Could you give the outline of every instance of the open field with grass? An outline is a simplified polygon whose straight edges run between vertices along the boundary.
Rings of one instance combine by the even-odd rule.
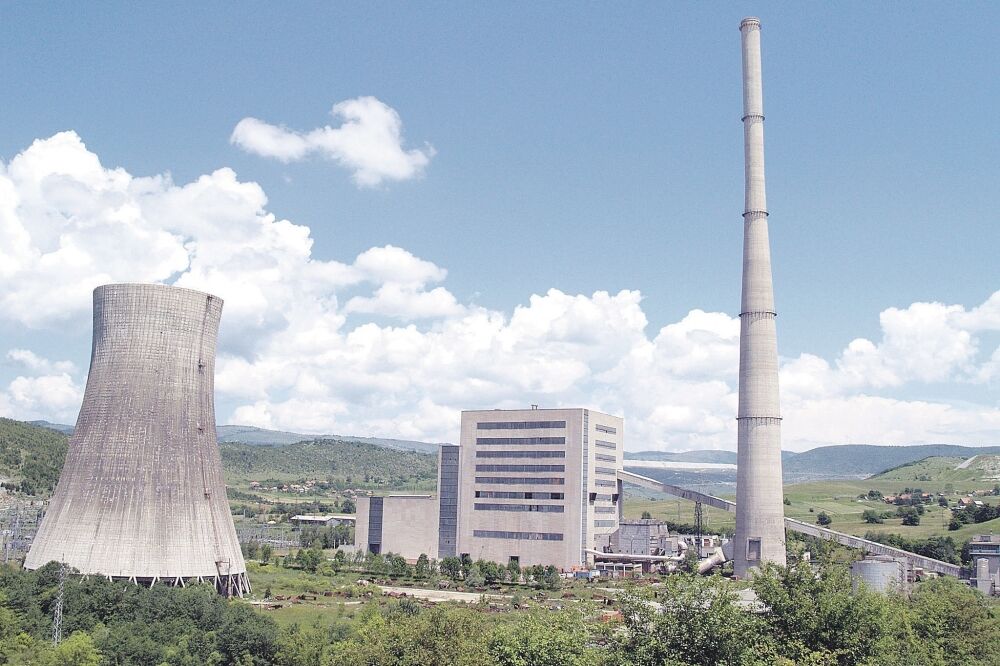
[[[960,498],[974,491],[992,490],[1000,474],[1000,456],[980,456],[966,468],[956,469],[964,459],[939,457],[908,464],[864,480],[824,481],[787,485],[784,492],[790,503],[784,507],[786,516],[814,523],[819,512],[826,512],[832,519],[831,529],[863,536],[865,532],[897,533],[908,538],[924,538],[937,535],[951,536],[958,542],[968,540],[972,535],[1000,531],[1000,519],[964,526],[956,531],[948,531],[951,511],[938,506],[936,494],[944,491],[951,507]],[[898,517],[886,518],[884,524],[869,524],[861,517],[866,509],[892,513],[896,508],[881,501],[859,500],[859,496],[873,489],[887,495],[899,493],[906,488],[918,488],[935,496],[932,502],[924,506],[925,512],[917,526],[904,526]],[[668,497],[653,499],[629,496],[626,486],[625,512],[626,518],[639,518],[645,510],[655,518],[678,523],[694,524],[694,503]],[[707,531],[732,531],[735,526],[734,514],[705,507],[704,512]],[[1000,503],[1000,497],[978,495],[974,498],[990,504]]]

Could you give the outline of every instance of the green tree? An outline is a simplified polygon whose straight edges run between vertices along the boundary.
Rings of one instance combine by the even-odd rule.
[[[416,562],[414,569],[414,574],[417,578],[424,579],[430,575],[430,562],[428,556],[421,552]]]
[[[442,574],[454,580],[458,579],[462,572],[462,568],[460,560],[456,557],[450,556],[441,559],[439,567]]]
[[[699,560],[697,548],[693,547],[689,547],[685,552],[684,559],[682,563],[682,567],[685,572],[692,574],[698,574]]]
[[[879,524],[884,523],[881,513],[875,510],[871,509],[866,509],[863,513],[863,518],[866,523],[873,524]]]
[[[549,564],[545,569],[542,579],[542,582],[545,588],[551,590],[558,590],[562,585],[562,579],[558,570],[555,566]]]
[[[821,511],[817,516],[816,522],[818,525],[825,526],[832,524],[832,519],[825,511]]]
[[[406,562],[405,558],[400,555],[390,553],[385,556],[389,575],[394,578],[400,578],[408,576],[410,572],[410,568]]]
[[[98,666],[101,662],[101,655],[93,640],[87,633],[77,631],[73,633],[45,655],[44,664],[54,666]]]
[[[862,590],[853,593],[847,569],[839,566],[825,566],[818,576],[807,563],[801,562],[795,566],[786,568],[768,566],[752,578],[752,586],[765,610],[761,616],[766,622],[768,634],[773,638],[778,654],[797,663],[814,664],[886,664],[894,651],[891,624],[892,612],[884,597]]]
[[[221,653],[231,661],[236,661],[250,654],[249,664],[263,666],[273,663],[278,646],[278,630],[273,622],[265,622],[250,606],[236,601],[227,607],[225,619],[217,634]]]
[[[516,622],[498,625],[489,641],[489,651],[498,666],[596,666],[603,661],[602,656],[596,649],[589,647],[591,636],[581,615],[574,610],[555,613],[547,612],[543,614],[535,613],[520,616]]]
[[[413,615],[395,614],[390,618],[372,607],[365,611],[357,631],[349,637],[334,644],[323,666],[485,666],[493,663],[488,651],[488,638],[492,625],[482,614],[460,607],[438,606]]]
[[[259,561],[264,564],[269,564],[273,555],[273,549],[271,545],[265,543],[260,546],[259,555]]]
[[[703,577],[678,574],[665,579],[659,595],[665,605],[663,613],[654,606],[648,591],[630,590],[620,597],[624,628],[610,637],[607,666],[719,666],[770,666],[777,663],[774,641],[768,634],[765,622],[756,614],[747,612],[736,605],[736,589],[732,583],[719,577]]]
[[[486,579],[477,563],[473,563],[469,568],[464,580],[468,586],[475,588],[483,587],[486,583]]]
[[[521,570],[518,560],[510,559],[506,567],[507,575],[511,583],[518,583],[521,578]]]
[[[643,511],[641,515],[641,519],[652,519],[652,515],[651,512],[647,511]]]

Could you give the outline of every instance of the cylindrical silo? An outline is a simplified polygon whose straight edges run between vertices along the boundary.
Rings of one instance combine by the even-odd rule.
[[[24,565],[33,570],[51,561],[61,561],[81,572],[148,584],[180,584],[186,579],[212,581],[221,593],[242,595],[250,587],[228,504],[216,437],[214,407],[214,371],[216,342],[223,302],[220,298],[192,290],[153,284],[115,284],[98,287],[94,292],[92,359],[84,399],[57,487]]]
[[[904,592],[906,588],[906,567],[905,563],[890,557],[880,556],[870,556],[851,565],[851,574],[853,586],[855,591],[862,582],[869,590],[882,593],[891,592]]]

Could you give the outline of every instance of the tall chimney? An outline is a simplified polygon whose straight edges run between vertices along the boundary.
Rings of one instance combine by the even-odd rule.
[[[765,191],[762,86],[759,18],[749,17],[741,21],[743,76],[745,175],[744,246],[741,314],[738,432],[737,505],[734,557],[735,574],[743,578],[766,561],[782,565],[786,562],[783,505],[777,344],[768,231],[768,216]]]

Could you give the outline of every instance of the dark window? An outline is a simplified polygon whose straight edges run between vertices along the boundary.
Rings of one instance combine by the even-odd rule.
[[[482,484],[517,485],[565,485],[565,479],[561,477],[541,477],[535,478],[527,477],[484,477],[476,476],[474,482]]]
[[[477,422],[477,429],[482,430],[506,430],[529,429],[564,429],[566,426],[566,421],[526,421],[524,422]]]
[[[611,434],[616,434],[616,428],[599,424],[595,426],[597,431],[606,433]]]
[[[601,467],[595,467],[595,471],[597,474],[601,474],[615,476],[616,474],[616,470],[611,468]]]
[[[565,471],[565,465],[527,464],[483,464],[475,466],[475,472],[561,472]]]
[[[549,450],[523,451],[489,450],[476,450],[476,458],[565,458],[565,451],[547,451]]]
[[[497,511],[520,512],[562,513],[564,513],[564,508],[562,505],[508,504],[484,503],[474,503],[474,509],[481,511]]]
[[[617,521],[613,520],[594,520],[594,527],[612,527],[616,525]]]
[[[561,493],[532,491],[528,492],[518,491],[487,491],[475,490],[475,498],[510,499],[525,499],[548,500],[559,500],[564,499],[565,495]]]
[[[482,530],[473,530],[474,537],[525,540],[563,541],[563,534],[559,533],[521,532],[505,531]]]
[[[595,445],[598,447],[610,449],[617,449],[617,445],[615,443],[599,440],[594,440]]]
[[[600,479],[597,479],[593,481],[595,485],[601,487],[617,487],[617,483],[616,481]]]
[[[596,453],[595,456],[596,460],[608,462],[616,462],[616,456],[599,453]]]
[[[481,437],[476,440],[477,445],[482,445],[486,446],[493,445],[565,445],[565,437],[510,437],[506,438],[502,437]]]

